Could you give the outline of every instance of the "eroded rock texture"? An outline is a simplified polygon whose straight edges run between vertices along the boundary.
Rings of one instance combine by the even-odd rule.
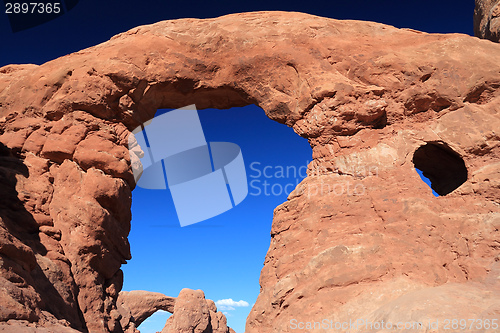
[[[130,200],[134,185],[126,143],[130,131],[153,116],[157,108],[177,108],[195,103],[198,108],[226,108],[256,103],[270,118],[292,127],[298,134],[308,139],[314,152],[308,176],[275,212],[269,249],[261,275],[261,293],[248,319],[246,333],[293,332],[291,323],[351,319],[406,321],[464,318],[490,319],[499,317],[500,191],[500,45],[459,34],[437,35],[398,29],[377,23],[333,20],[299,13],[263,12],[231,15],[209,20],[183,19],[134,28],[100,45],[39,65],[11,65],[0,68],[0,194],[0,261],[0,327],[55,326],[93,332],[123,332],[118,300],[122,282],[120,266],[129,258]],[[197,315],[185,316],[206,324],[208,316],[201,295],[192,292],[184,298],[196,300]],[[447,195],[435,198],[413,168],[417,164],[433,182],[434,189]],[[163,330],[181,329],[183,315],[174,316]],[[175,307],[195,310],[177,301]]]
[[[474,23],[474,32],[476,36],[490,40],[496,42],[500,41],[500,0],[475,0]]]

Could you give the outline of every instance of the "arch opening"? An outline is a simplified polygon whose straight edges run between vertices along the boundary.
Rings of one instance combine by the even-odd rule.
[[[138,330],[143,333],[152,332],[160,332],[163,328],[164,327],[167,320],[172,314],[166,311],[162,310],[158,310],[152,314],[137,327]]]
[[[462,158],[446,144],[441,142],[430,142],[416,149],[412,161],[416,169],[421,171],[421,176],[429,180],[430,186],[435,193],[440,196],[444,196],[452,192],[466,182],[468,177],[467,169]]]
[[[218,305],[218,310],[226,315],[229,326],[239,333],[244,332],[246,319],[260,292],[259,276],[266,253],[269,247],[273,210],[285,201],[288,195],[306,175],[307,167],[312,157],[312,150],[307,140],[294,133],[293,129],[270,119],[260,107],[252,105],[227,109],[200,109],[198,113],[206,140],[210,142],[229,142],[239,145],[243,156],[248,185],[248,195],[242,202],[226,212],[199,223],[181,227],[178,218],[170,189],[162,190],[149,190],[137,187],[132,191],[132,228],[129,237],[133,259],[123,266],[124,276],[124,290],[145,290],[162,293],[176,298],[182,288],[204,290],[206,298],[214,301],[229,300],[236,305],[227,306],[224,302]],[[154,325],[159,332],[167,317],[159,313],[145,325]],[[163,114],[166,110],[158,109],[156,116]]]

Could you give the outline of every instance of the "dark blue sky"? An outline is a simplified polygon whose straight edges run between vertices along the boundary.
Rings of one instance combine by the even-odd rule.
[[[245,300],[251,306],[221,309],[227,313],[229,324],[239,333],[243,333],[245,319],[259,292],[258,278],[269,244],[273,209],[286,199],[286,193],[264,195],[265,181],[279,189],[289,184],[296,184],[304,175],[287,175],[282,179],[274,173],[281,167],[294,167],[298,170],[311,160],[311,150],[306,140],[298,137],[291,129],[267,119],[262,110],[253,105],[244,108],[227,110],[201,110],[199,114],[207,141],[232,141],[241,147],[249,181],[253,181],[249,196],[237,207],[212,219],[184,228],[180,228],[169,192],[137,189],[133,195],[133,217],[130,238],[133,259],[123,267],[125,274],[124,290],[144,289],[176,296],[182,288],[204,289],[207,297],[216,300],[231,298],[235,301]],[[54,20],[30,29],[13,33],[3,9],[0,15],[0,66],[15,63],[32,63],[39,64],[105,41],[114,35],[137,26],[175,18],[208,18],[236,12],[266,10],[298,11],[338,19],[368,20],[427,32],[472,34],[474,1],[448,0],[396,0],[299,2],[287,1],[278,2],[264,1],[239,2],[235,1],[113,1],[81,0],[72,10]],[[140,326],[143,333],[159,331],[163,326],[167,315],[158,314]],[[260,174],[266,166],[271,173],[270,178]]]
[[[173,1],[157,0],[135,1],[130,0],[114,1],[81,0],[73,9],[59,18],[37,27],[12,34],[4,9],[0,15],[0,39],[2,46],[0,54],[0,66],[12,63],[32,63],[39,64],[55,58],[105,41],[114,35],[139,25],[148,24],[163,20],[189,17],[198,18],[208,18],[236,12],[266,10],[298,11],[338,19],[346,19],[369,20],[401,27],[406,27],[424,31],[445,33],[454,32],[472,34],[472,23],[474,0],[381,0],[371,1],[361,0],[339,1],[254,1],[243,2],[237,1]]]

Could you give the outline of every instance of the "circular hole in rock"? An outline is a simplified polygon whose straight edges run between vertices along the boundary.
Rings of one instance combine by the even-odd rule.
[[[412,160],[416,169],[421,171],[423,176],[430,180],[430,186],[438,195],[443,196],[449,194],[463,184],[467,179],[468,175],[466,166],[462,158],[445,143],[437,142],[431,142],[419,147],[415,152]]]

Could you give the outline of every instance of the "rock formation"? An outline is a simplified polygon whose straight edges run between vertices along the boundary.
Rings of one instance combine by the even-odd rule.
[[[127,323],[120,311],[121,265],[129,258],[130,202],[134,184],[127,147],[129,132],[152,117],[158,108],[178,108],[195,103],[198,108],[224,108],[256,104],[272,119],[287,125],[309,141],[314,152],[308,176],[274,213],[269,249],[260,278],[261,292],[247,322],[247,333],[293,332],[293,326],[327,319],[336,322],[350,320],[421,321],[468,318],[499,319],[500,203],[500,45],[461,34],[428,34],[370,22],[340,21],[298,13],[261,12],[238,14],[208,20],[183,19],[139,27],[114,37],[110,41],[40,65],[9,65],[0,69],[0,330],[28,331],[42,327],[55,331],[122,332]],[[198,292],[183,291],[174,306],[174,313],[163,332],[209,325],[223,332],[226,324]],[[435,198],[414,169],[419,166],[441,196]],[[128,308],[132,317],[145,310]],[[308,332],[322,332],[317,326]],[[357,327],[352,332],[368,330]]]
[[[474,23],[474,34],[478,37],[488,39],[495,42],[500,42],[500,0],[475,0]]]
[[[203,291],[197,290],[183,289],[176,300],[172,316],[167,320],[166,324],[161,333],[187,333],[202,332],[225,333],[235,333],[232,329],[227,327],[227,321],[225,316],[221,312],[217,312],[216,304],[211,300],[206,300]]]
[[[142,291],[120,292],[117,301],[117,307],[121,316],[120,323],[125,333],[134,333],[139,332],[136,328],[146,319],[154,313],[159,310],[167,311],[173,314],[167,321],[162,333],[191,333],[195,332],[218,333],[235,333],[232,329],[228,328],[226,318],[223,313],[218,312],[214,301],[205,299],[203,291],[197,290],[183,289],[177,298],[168,297],[160,293]]]
[[[166,296],[160,293],[143,291],[121,291],[118,296],[117,305],[118,310],[121,316],[120,323],[124,331],[132,333],[137,332],[136,328],[146,319],[157,311],[160,310],[166,311],[172,313],[174,312],[175,298]]]

